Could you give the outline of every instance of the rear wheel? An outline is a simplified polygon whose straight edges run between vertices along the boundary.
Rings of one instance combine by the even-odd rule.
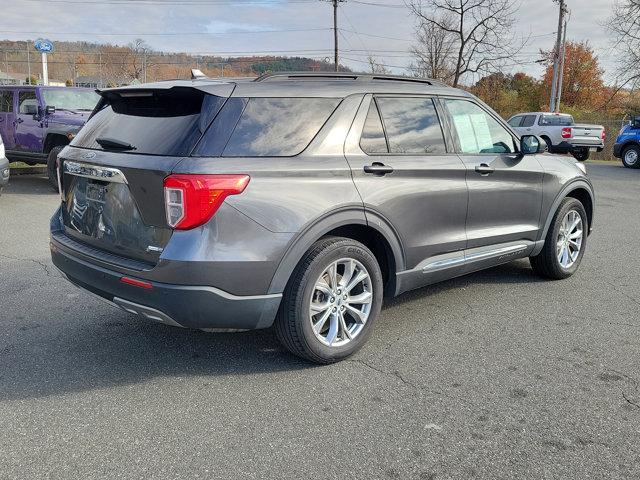
[[[52,149],[49,153],[47,160],[47,169],[48,179],[49,183],[53,189],[57,192],[59,191],[58,184],[57,176],[56,163],[58,155],[65,146],[57,146]]]
[[[350,239],[335,237],[328,237],[317,242],[309,249],[294,272],[285,291],[283,301],[275,325],[276,334],[285,347],[296,355],[316,363],[327,364],[341,360],[351,355],[361,348],[370,336],[381,307],[383,294],[383,282],[380,268],[375,257],[367,247],[360,243]]]
[[[572,151],[572,154],[575,159],[581,162],[583,162],[589,159],[590,155],[590,149],[586,148],[582,148],[584,149],[579,149]]]
[[[626,148],[623,152],[622,157],[622,161],[623,165],[627,168],[640,168],[640,146],[635,145],[631,145]]]
[[[581,202],[574,198],[568,198],[563,200],[549,228],[543,249],[538,255],[530,258],[530,262],[534,271],[542,277],[552,279],[565,279],[574,274],[578,269],[585,251],[588,228],[588,218]]]

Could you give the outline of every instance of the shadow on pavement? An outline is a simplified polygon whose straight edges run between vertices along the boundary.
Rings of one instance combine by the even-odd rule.
[[[314,368],[314,365],[294,357],[282,348],[271,330],[236,333],[209,333],[193,330],[185,330],[139,320],[108,304],[85,311],[75,306],[64,305],[64,318],[50,318],[45,311],[27,313],[28,317],[9,322],[15,326],[4,325],[8,330],[5,334],[13,343],[0,347],[0,400],[35,398],[138,383],[160,377],[209,376],[231,376],[252,375]],[[503,284],[530,283],[542,281],[533,274],[526,261],[520,261],[408,293],[386,303],[384,309],[436,295],[465,286],[481,288],[481,284]]]
[[[49,184],[47,176],[35,175],[14,175],[12,174],[9,181],[9,185],[4,190],[2,195],[49,195],[53,196],[57,194]]]

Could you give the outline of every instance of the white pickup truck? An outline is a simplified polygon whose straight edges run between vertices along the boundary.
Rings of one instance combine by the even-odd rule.
[[[551,153],[570,153],[579,161],[587,160],[592,150],[600,152],[604,149],[604,143],[606,136],[605,127],[597,125],[576,124],[571,115],[545,112],[532,112],[515,115],[507,121],[518,135],[537,135],[545,140]]]

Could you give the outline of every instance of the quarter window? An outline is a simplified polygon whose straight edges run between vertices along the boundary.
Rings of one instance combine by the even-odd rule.
[[[339,104],[340,99],[322,98],[250,98],[228,143],[223,152],[223,156],[228,157],[247,156],[256,157],[281,156],[293,156],[302,152],[310,143]]]
[[[476,104],[465,100],[445,100],[445,104],[454,123],[461,153],[470,154],[509,153],[515,153],[515,146],[513,137],[500,123]]]
[[[0,91],[0,112],[5,113],[11,113],[13,110],[13,91]]]
[[[432,98],[408,97],[378,97],[377,101],[386,132],[390,154],[441,154],[446,152],[446,148],[442,130]]]
[[[375,100],[373,100],[370,105],[366,121],[364,126],[360,143],[361,149],[368,154],[375,154],[388,153],[388,148],[383,127],[377,106]]]

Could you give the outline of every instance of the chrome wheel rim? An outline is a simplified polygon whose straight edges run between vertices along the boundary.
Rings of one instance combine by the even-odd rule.
[[[351,258],[344,258],[333,262],[325,268],[316,281],[312,292],[309,313],[312,330],[317,339],[323,344],[330,347],[339,347],[352,341],[362,332],[370,315],[373,298],[372,284],[370,274],[361,262]]]
[[[577,211],[571,210],[565,216],[562,222],[558,235],[556,252],[558,261],[561,267],[565,269],[571,268],[576,262],[579,256],[582,246],[584,233],[582,217]]]
[[[625,161],[627,165],[634,165],[637,163],[638,159],[638,152],[632,149],[628,151],[627,151],[625,155]]]

